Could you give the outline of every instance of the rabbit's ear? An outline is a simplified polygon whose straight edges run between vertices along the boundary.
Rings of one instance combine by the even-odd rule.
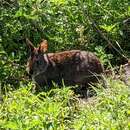
[[[45,53],[48,49],[48,45],[47,40],[44,40],[44,38],[40,44],[39,49],[39,51]]]
[[[34,46],[31,41],[27,38],[26,37],[26,42],[29,47],[31,51],[33,51],[35,47]]]

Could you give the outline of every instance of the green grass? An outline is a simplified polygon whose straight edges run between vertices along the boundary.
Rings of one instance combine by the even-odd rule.
[[[11,91],[7,93],[3,97],[3,101],[0,105],[0,129],[3,130],[60,130],[99,130],[130,130],[130,98],[129,96],[130,92],[129,88],[120,81],[116,81],[108,79],[109,88],[105,89],[99,88],[101,89],[95,89],[97,96],[91,98],[85,101],[78,99],[70,89],[69,87],[64,87],[60,89],[59,88],[50,90],[49,92],[43,92],[36,95],[30,91],[31,85],[26,86],[28,87],[21,87],[15,91]]]
[[[130,105],[129,88],[119,81],[109,81],[110,85],[110,88],[102,90],[98,89],[97,91],[96,89],[97,95],[98,96],[93,98],[95,99],[91,99],[80,111],[80,113],[78,117],[75,121],[73,127],[76,129],[80,130],[84,130],[88,129],[93,130],[97,129],[99,130],[103,130],[107,129],[112,130],[125,130],[130,129],[129,119]]]

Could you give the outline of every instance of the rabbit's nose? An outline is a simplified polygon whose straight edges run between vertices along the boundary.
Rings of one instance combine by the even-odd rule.
[[[38,59],[40,57],[37,55],[35,55],[35,58]]]
[[[37,55],[34,56],[36,57],[32,58],[36,61],[40,60],[39,59],[39,56]]]

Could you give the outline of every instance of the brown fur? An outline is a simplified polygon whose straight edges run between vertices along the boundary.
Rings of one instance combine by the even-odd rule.
[[[47,85],[51,85],[52,81],[57,82],[55,83],[61,84],[63,79],[65,84],[68,85],[76,85],[74,84],[83,85],[88,85],[89,83],[96,82],[100,76],[100,75],[104,70],[102,65],[100,61],[93,53],[79,50],[74,50],[61,52],[53,53],[45,53],[47,50],[47,42],[42,42],[38,48],[32,47],[32,44],[28,46],[31,48],[31,54],[27,64],[27,68],[28,72],[33,78],[38,85],[41,86]]]
[[[79,52],[81,51],[79,50],[70,50],[72,51],[67,51],[55,53],[49,53],[48,55],[49,59],[53,61],[54,62],[59,63],[63,63],[68,60],[71,60],[74,55]]]

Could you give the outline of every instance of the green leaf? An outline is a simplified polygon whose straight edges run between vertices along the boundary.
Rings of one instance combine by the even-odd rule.
[[[110,32],[115,28],[116,24],[112,25],[100,25],[100,27],[108,32]]]
[[[7,128],[14,129],[18,129],[18,124],[16,122],[8,121],[5,125],[4,127]]]
[[[130,14],[130,6],[128,6],[128,11]]]

